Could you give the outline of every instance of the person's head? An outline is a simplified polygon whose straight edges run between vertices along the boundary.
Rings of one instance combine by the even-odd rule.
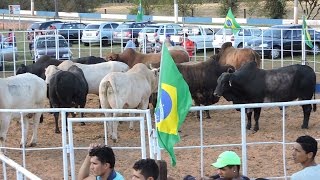
[[[215,163],[214,163],[211,165],[218,169],[218,174],[222,177],[226,179],[231,179],[239,176],[240,167],[241,163],[241,159],[240,158],[235,152],[231,151],[226,151],[222,153],[221,153]]]
[[[307,135],[303,136],[301,136],[296,139],[296,143],[294,144],[293,155],[294,161],[297,163],[306,164],[310,162],[314,161],[314,157],[316,156],[317,152],[318,144],[316,140],[312,137]]]
[[[159,174],[159,168],[155,160],[153,159],[142,159],[137,161],[136,161],[134,165],[133,166],[133,172],[132,179],[149,180],[155,180],[158,178]]]
[[[99,146],[92,148],[89,153],[90,158],[91,157],[90,161],[91,163],[90,168],[94,174],[96,176],[100,176],[106,173],[111,172],[112,169],[114,169],[115,163],[115,156],[113,151],[111,147],[105,146]]]
[[[166,34],[166,38],[169,39],[170,39],[170,34]]]
[[[186,32],[185,34],[184,32],[183,37],[188,38],[188,34]]]

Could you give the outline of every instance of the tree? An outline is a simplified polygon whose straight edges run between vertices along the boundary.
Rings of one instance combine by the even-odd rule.
[[[158,1],[159,0],[141,0],[142,7],[144,15],[148,15],[152,14],[152,13],[156,7],[156,5]],[[139,0],[132,0],[131,2],[135,4],[136,5],[128,10],[130,10],[130,14],[137,14],[137,12],[139,4]]]
[[[305,17],[306,15],[306,19],[313,19],[311,20],[315,19],[315,18],[320,12],[320,2],[319,4],[318,0],[298,0],[300,7],[303,9],[304,13]]]
[[[202,4],[204,0],[177,0],[179,14],[181,14],[181,16],[194,16],[196,10],[196,6],[197,6]],[[169,14],[173,14],[173,9],[174,3],[173,5],[173,0],[163,0],[161,1],[156,1],[158,2],[157,7],[159,9],[162,11],[166,12]]]
[[[230,6],[231,8],[231,9],[234,15],[238,12],[239,3],[238,0],[220,0],[220,4],[219,15],[223,17],[225,17],[229,9]]]

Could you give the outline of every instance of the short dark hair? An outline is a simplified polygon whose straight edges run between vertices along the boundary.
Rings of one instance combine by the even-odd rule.
[[[312,152],[313,154],[313,158],[312,156],[313,160],[315,156],[316,156],[318,147],[317,148],[318,144],[317,141],[312,137],[308,135],[304,135],[306,136],[301,136],[296,139],[296,142],[300,144],[303,150],[307,153]]]
[[[159,174],[159,169],[157,164],[155,160],[147,158],[148,159],[143,159],[136,161],[134,165],[133,164],[133,169],[137,171],[141,170],[140,171],[140,172],[144,177],[146,180],[149,177],[153,177],[154,180],[156,180],[158,178]]]
[[[105,146],[97,146],[90,150],[89,155],[90,156],[96,156],[100,162],[104,164],[105,163],[109,163],[111,168],[114,168],[115,164],[115,156],[113,151],[111,147]]]

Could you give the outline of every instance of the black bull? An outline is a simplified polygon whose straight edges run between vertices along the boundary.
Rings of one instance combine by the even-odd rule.
[[[233,73],[223,73],[218,79],[218,84],[213,94],[217,96],[223,96],[228,101],[232,101],[236,104],[249,103],[278,102],[292,101],[297,99],[302,100],[310,100],[315,95],[316,77],[314,70],[310,67],[305,65],[300,65],[298,64],[271,70],[266,70],[258,69],[256,63],[253,61],[245,64],[237,71]],[[302,105],[304,117],[301,128],[308,128],[309,119],[312,108],[310,104]],[[261,108],[254,108],[254,117],[255,121],[254,132],[259,130],[259,121],[261,110]],[[251,121],[252,111],[247,113],[248,122],[247,125],[247,129],[251,129]],[[316,111],[316,104],[313,105],[313,110]]]

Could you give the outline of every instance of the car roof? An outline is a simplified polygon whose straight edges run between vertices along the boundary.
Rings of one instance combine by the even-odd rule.
[[[282,29],[289,28],[302,28],[302,25],[298,24],[290,24],[286,25],[275,25],[270,27],[273,28],[284,28]]]
[[[60,37],[64,37],[62,35],[58,34],[54,35],[56,34],[51,34],[47,35],[39,35],[35,37],[38,38],[45,38],[49,37],[47,38],[52,37],[56,37],[54,36]]]

